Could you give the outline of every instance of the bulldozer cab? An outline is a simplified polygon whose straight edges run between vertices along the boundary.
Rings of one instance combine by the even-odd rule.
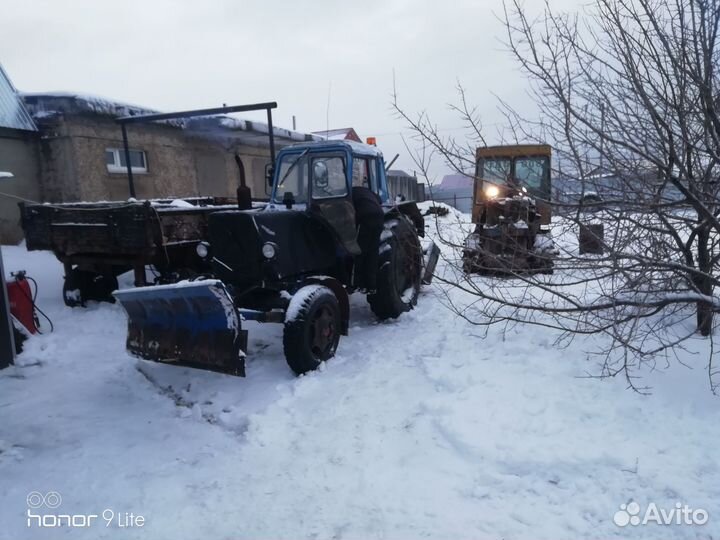
[[[526,194],[534,199],[541,217],[541,224],[549,225],[551,217],[550,197],[551,193],[551,147],[547,145],[507,145],[477,148],[476,156],[476,174],[473,195],[472,219],[475,224],[484,221],[488,202],[522,194]]]

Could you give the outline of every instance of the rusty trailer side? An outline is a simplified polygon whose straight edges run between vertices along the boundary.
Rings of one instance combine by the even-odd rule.
[[[88,298],[112,300],[111,292],[116,288],[117,276],[130,270],[134,271],[136,286],[146,285],[145,266],[153,265],[161,282],[169,282],[208,271],[207,263],[195,255],[196,244],[207,238],[207,215],[220,209],[234,208],[230,199],[206,198],[202,199],[188,199],[189,204],[178,205],[168,201],[139,201],[98,203],[20,204],[21,218],[28,250],[51,250],[65,267],[66,289],[74,291],[84,287],[89,288],[103,276],[102,294],[89,294]],[[65,299],[68,305],[77,305],[72,301]]]

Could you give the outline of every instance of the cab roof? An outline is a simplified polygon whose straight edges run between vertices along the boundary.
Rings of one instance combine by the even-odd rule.
[[[505,145],[481,147],[477,148],[476,156],[478,159],[483,158],[507,158],[531,156],[545,156],[550,157],[552,152],[551,146],[546,144],[519,144],[515,145]]]
[[[316,150],[336,150],[341,148],[345,149],[352,153],[360,155],[379,157],[383,156],[382,152],[375,146],[365,144],[350,140],[325,140],[327,141],[306,142],[290,145],[282,149],[285,151],[293,151],[309,149]]]

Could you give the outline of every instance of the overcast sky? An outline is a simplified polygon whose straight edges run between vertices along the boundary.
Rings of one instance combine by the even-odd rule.
[[[62,90],[88,93],[166,111],[277,100],[276,124],[290,128],[295,114],[299,131],[325,130],[329,95],[329,128],[354,127],[361,137],[375,136],[388,161],[397,153],[401,155],[394,168],[415,169],[402,143],[403,123],[394,117],[390,106],[394,72],[400,103],[407,111],[429,110],[440,128],[461,136],[461,123],[445,106],[454,99],[457,79],[466,87],[469,99],[478,106],[491,137],[501,119],[493,93],[526,107],[524,80],[502,42],[504,29],[496,17],[502,13],[502,0],[367,0],[359,2],[321,0],[305,1],[215,1],[125,0],[121,2],[0,0],[0,61],[19,90],[34,92]],[[553,5],[578,5],[578,0],[557,0]],[[438,166],[434,171],[441,176],[446,168]]]

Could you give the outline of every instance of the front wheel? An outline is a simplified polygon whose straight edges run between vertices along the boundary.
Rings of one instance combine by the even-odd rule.
[[[339,342],[341,327],[341,317],[339,303],[333,292],[325,286],[313,284],[303,287],[292,297],[286,313],[283,340],[283,347],[287,363],[294,372],[299,375],[317,369],[321,363],[334,356]]]

